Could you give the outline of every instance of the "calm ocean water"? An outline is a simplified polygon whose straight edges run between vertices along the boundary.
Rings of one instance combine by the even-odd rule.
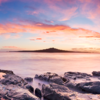
[[[0,53],[0,69],[13,70],[15,74],[19,75],[23,77],[32,77],[36,74],[39,74],[47,72],[53,72],[57,73],[61,75],[65,72],[70,71],[76,71],[90,73],[93,71],[97,71],[99,70],[100,72],[100,54],[84,53],[25,53],[11,52],[8,52],[4,53]]]

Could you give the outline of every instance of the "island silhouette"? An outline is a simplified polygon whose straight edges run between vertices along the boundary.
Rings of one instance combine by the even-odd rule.
[[[74,52],[72,51],[62,50],[55,48],[48,48],[48,49],[36,50],[22,50],[17,52],[47,52],[51,53],[62,52]]]

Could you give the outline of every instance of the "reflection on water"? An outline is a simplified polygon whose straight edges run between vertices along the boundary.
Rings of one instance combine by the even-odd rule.
[[[23,77],[29,77],[27,76],[33,77],[35,74],[39,74],[47,72],[54,72],[59,74],[63,74],[64,72],[71,71],[78,71],[83,72],[90,73],[95,70],[96,71],[100,70],[100,54],[78,53],[21,53],[13,52],[10,52],[6,53],[0,53],[0,67],[1,69],[12,70],[17,74]]]

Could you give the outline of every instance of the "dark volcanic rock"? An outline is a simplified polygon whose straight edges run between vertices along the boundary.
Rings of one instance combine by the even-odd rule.
[[[3,98],[7,98],[7,100],[40,100],[35,96],[33,95],[27,90],[18,86],[12,85],[5,86],[7,85],[1,85],[0,83],[0,97]]]
[[[34,93],[34,89],[31,85],[27,85],[26,88],[27,89],[32,93]]]
[[[36,75],[35,78],[37,78],[41,80],[49,81],[50,78],[58,76],[58,74],[49,72],[46,73],[41,75]]]
[[[1,70],[0,68],[0,72],[8,74],[14,74],[13,71],[5,70]]]
[[[61,85],[63,85],[64,82],[61,77],[58,76],[50,78],[50,80],[48,81]]]
[[[85,94],[74,91],[68,89],[70,88],[67,88],[67,87],[63,85],[59,85],[54,83],[51,83],[50,86],[47,86],[43,85],[42,89],[43,93],[43,97],[47,99],[48,100],[100,100],[100,95],[86,94],[87,93],[83,93]]]
[[[30,86],[26,87],[26,84],[28,84],[25,80],[18,76],[14,74],[12,73],[14,72],[8,71],[1,70],[0,72],[3,73],[5,72],[7,74],[3,76],[5,78],[1,79],[0,80],[0,100],[38,100],[40,99],[36,97],[36,96],[29,92],[30,87],[28,87]]]
[[[27,77],[23,79],[26,80],[28,82],[32,82],[33,80],[34,79],[30,77]]]
[[[4,75],[4,79],[0,80],[0,84],[1,83],[5,85],[12,85],[10,84],[14,85],[23,86],[27,84],[27,82],[25,80],[18,76],[14,74],[6,74],[8,75]]]
[[[66,90],[66,87],[65,87],[61,89],[58,88],[59,85],[54,86],[56,87],[51,88],[53,87],[51,87],[43,85],[42,89],[43,93],[43,97],[48,100],[72,100],[66,95],[64,95],[59,92],[58,92],[55,90],[57,89],[62,90],[66,92],[67,88]],[[54,88],[55,88],[54,90],[53,88]]]
[[[89,74],[77,72],[65,72],[64,75],[65,78],[73,79],[76,80],[78,78],[84,78],[93,77]]]
[[[40,98],[42,98],[42,94],[40,89],[36,88],[35,91],[35,95]]]
[[[69,79],[62,77],[55,73],[53,73],[47,72],[47,73],[40,75],[36,75],[35,78],[42,80],[48,81],[49,82],[53,82],[57,84],[63,85],[65,82],[69,82]]]
[[[98,81],[96,82],[86,82],[77,84],[77,87],[86,92],[87,93],[100,94],[100,82]]]
[[[94,71],[92,72],[93,76],[100,76],[100,71]]]

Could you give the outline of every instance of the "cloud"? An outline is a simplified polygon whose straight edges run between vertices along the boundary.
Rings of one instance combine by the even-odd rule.
[[[15,38],[19,38],[21,36],[17,35],[19,32],[19,34],[22,33],[30,33],[37,34],[35,33],[48,36],[72,36],[76,37],[74,36],[78,37],[80,36],[87,37],[91,37],[91,36],[95,38],[96,38],[100,37],[100,33],[98,32],[93,31],[91,30],[80,28],[72,28],[66,25],[50,25],[41,23],[41,25],[35,23],[33,24],[29,23],[31,24],[26,24],[22,25],[24,24],[20,24],[6,23],[8,24],[3,25],[5,24],[0,24],[0,35],[8,34],[13,33],[11,34],[16,34],[15,36]],[[37,38],[37,40],[41,40],[41,38]]]
[[[42,38],[36,38],[36,40],[42,40]]]
[[[77,8],[78,10],[77,4],[75,0],[69,0],[71,1],[67,0],[42,0],[42,4],[41,1],[39,0],[35,1],[32,3],[39,5],[41,3],[41,6],[39,7],[37,7],[34,9],[34,4],[33,7],[30,5],[29,8],[33,8],[33,9],[31,9],[27,10],[28,15],[38,16],[38,17],[43,15],[44,17],[48,18],[43,20],[45,20],[45,22],[49,23],[53,23],[53,21],[48,21],[47,19],[49,19],[51,16],[51,19],[59,21],[65,21],[70,19],[71,18],[76,16],[77,14]],[[74,6],[69,7],[69,4],[72,5]],[[46,5],[48,6],[43,6]],[[74,4],[75,2],[75,6]]]
[[[100,38],[100,36],[80,36],[80,38]]]
[[[45,20],[46,23],[55,23],[53,21]]]
[[[14,46],[4,46],[1,48],[6,49],[12,49],[17,50],[21,50],[22,48]]]
[[[42,38],[32,38],[29,40],[33,41],[38,40],[42,40]]]

